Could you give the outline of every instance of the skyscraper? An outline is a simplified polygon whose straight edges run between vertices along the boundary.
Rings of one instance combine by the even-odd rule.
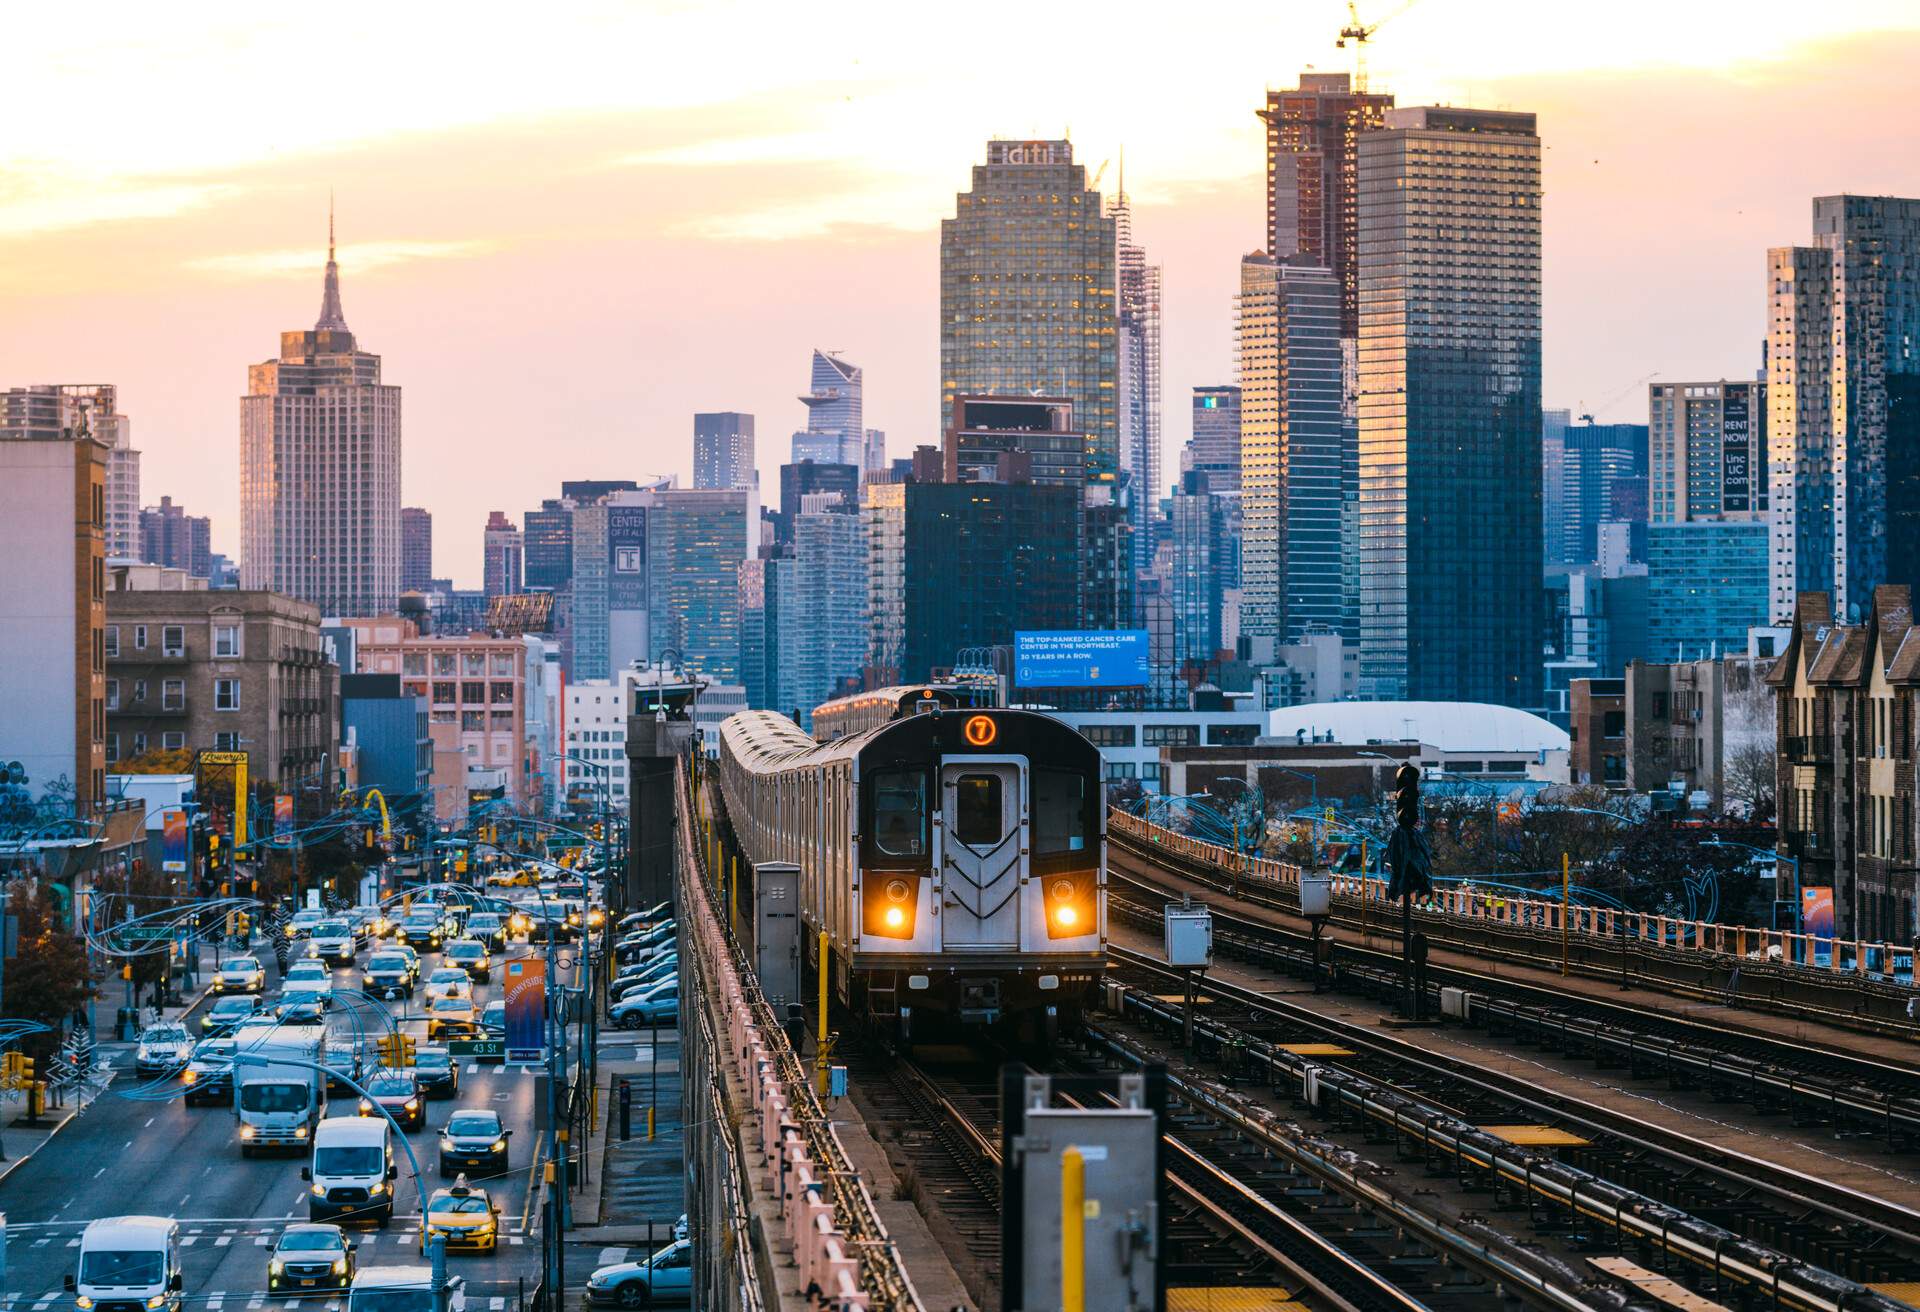
[[[1648,456],[1648,427],[1636,424],[1596,424],[1587,415],[1579,425],[1556,424],[1542,436],[1543,502],[1543,526],[1554,531],[1543,542],[1543,559],[1548,563],[1583,565],[1595,563],[1599,557],[1599,525],[1614,510],[1614,489],[1627,480],[1646,476]]]
[[[1340,337],[1351,340],[1358,335],[1357,142],[1362,133],[1381,127],[1394,100],[1390,94],[1354,91],[1347,73],[1301,73],[1297,89],[1267,91],[1265,107],[1256,112],[1266,125],[1267,252],[1277,259],[1300,255],[1333,271],[1341,292]]]
[[[367,616],[391,612],[398,599],[401,557],[401,388],[381,383],[381,357],[359,350],[342,312],[330,219],[329,245],[321,310],[312,330],[281,333],[279,358],[251,366],[241,408],[241,587],[284,593],[317,606],[325,616]]]
[[[524,544],[521,532],[502,511],[495,510],[490,513],[483,532],[483,590],[488,597],[516,594],[523,590]]]
[[[573,502],[565,499],[545,499],[538,510],[524,512],[522,523],[524,582],[528,590],[564,591],[572,579],[572,530]]]
[[[1172,496],[1170,601],[1174,619],[1174,665],[1213,660],[1222,647],[1222,612],[1227,549],[1222,498],[1211,494],[1208,474],[1195,470],[1184,473]]]
[[[820,464],[848,464],[860,467],[864,462],[867,431],[864,426],[863,376],[861,369],[817,348],[813,353],[808,391],[798,398],[808,408],[808,427],[793,436],[792,463],[810,459]]]
[[[1210,489],[1217,495],[1238,494],[1241,484],[1240,461],[1240,422],[1241,390],[1236,384],[1193,387],[1191,407],[1192,437],[1182,460],[1183,471],[1206,473]]]
[[[718,489],[751,486],[756,477],[755,424],[754,415],[738,412],[697,412],[694,417],[694,487],[704,489]]]
[[[753,489],[692,489],[658,488],[645,491],[649,659],[657,661],[670,649],[678,653],[688,670],[725,683],[739,683],[741,628],[739,566],[757,547],[759,515]]]
[[[111,387],[92,388],[97,409],[89,418],[91,428],[102,440],[110,443],[106,488],[107,504],[107,526],[106,551],[108,558],[141,558],[141,453],[130,446],[130,421],[127,416],[116,413],[115,390]]]
[[[771,704],[778,710],[799,712],[801,725],[809,725],[812,708],[832,696],[839,679],[859,675],[867,655],[867,546],[864,522],[858,515],[829,510],[803,510],[795,517],[792,556],[766,561],[766,588],[776,594],[769,611],[776,619],[769,637],[776,656],[768,670]]]
[[[1119,428],[1119,466],[1131,476],[1130,522],[1132,530],[1132,561],[1135,574],[1148,572],[1153,560],[1158,501],[1161,488],[1161,266],[1148,264],[1145,250],[1133,242],[1130,204],[1122,176],[1116,198],[1108,212],[1115,222],[1117,248]]]
[[[1765,471],[1767,451],[1767,390],[1765,382],[1722,381],[1649,385],[1650,519],[1654,522],[1679,522],[1715,518],[1744,520],[1765,519],[1770,503]]]
[[[1529,708],[1541,705],[1541,310],[1540,143],[1531,114],[1431,107],[1388,111],[1384,128],[1359,134],[1359,378],[1360,694],[1365,697],[1484,701]]]
[[[1282,262],[1258,253],[1243,259],[1238,321],[1240,455],[1242,634],[1280,644],[1295,642],[1311,627],[1339,631],[1342,625],[1341,515],[1343,442],[1339,286],[1331,270],[1298,257]]]
[[[1774,528],[1770,547],[1771,607],[1776,623],[1791,620],[1797,592],[1829,591],[1837,618],[1866,610],[1879,583],[1920,586],[1920,199],[1840,195],[1813,199],[1813,245],[1769,251],[1768,427],[1770,500]]]
[[[400,513],[401,537],[400,591],[426,592],[431,590],[433,573],[432,515],[421,507],[402,507]]]
[[[182,507],[174,504],[170,497],[162,496],[159,506],[142,510],[139,515],[140,535],[139,559],[171,568],[180,569],[195,577],[209,579],[211,572],[210,521],[208,517],[187,515]]]
[[[883,683],[897,682],[905,652],[905,481],[868,481],[862,489],[862,514],[867,538],[868,638],[867,663]]]
[[[956,217],[941,221],[941,328],[942,430],[952,427],[954,399],[961,396],[1061,395],[1073,401],[1077,424],[1087,436],[1089,478],[1110,483],[1120,469],[1115,220],[1103,212],[1098,193],[1088,189],[1084,168],[1073,163],[1070,141],[993,140],[988,143],[986,164],[973,166],[971,189],[956,196]]]

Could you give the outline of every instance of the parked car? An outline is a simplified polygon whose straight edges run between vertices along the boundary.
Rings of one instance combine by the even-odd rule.
[[[687,1240],[678,1240],[642,1261],[618,1263],[596,1268],[587,1281],[587,1300],[590,1306],[636,1308],[659,1302],[685,1302],[691,1298],[692,1243]]]
[[[659,982],[650,989],[623,999],[609,1008],[609,1017],[620,1028],[637,1030],[652,1025],[677,1025],[679,996],[678,977]]]

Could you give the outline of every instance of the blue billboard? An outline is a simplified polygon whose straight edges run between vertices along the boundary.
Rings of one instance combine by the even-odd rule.
[[[1118,630],[1110,631],[1022,631],[1015,634],[1015,686],[1023,688],[1121,688],[1149,685],[1149,636],[1146,630]]]

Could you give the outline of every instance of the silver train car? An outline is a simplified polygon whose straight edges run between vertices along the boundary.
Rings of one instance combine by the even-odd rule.
[[[1106,947],[1106,837],[1102,766],[1098,751],[1079,732],[1051,717],[1021,710],[929,708],[828,743],[817,743],[787,717],[763,710],[733,715],[721,726],[718,768],[726,822],[746,860],[799,865],[810,974],[824,933],[835,994],[850,1008],[911,1039],[918,1020],[941,1015],[968,1026],[1010,1021],[1043,1036],[1075,1020],[1099,983]]]

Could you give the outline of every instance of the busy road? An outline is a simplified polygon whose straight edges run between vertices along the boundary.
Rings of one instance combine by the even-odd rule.
[[[227,1099],[189,1106],[178,1062],[154,1075],[136,1073],[133,1047],[114,1053],[112,1083],[88,1108],[0,1183],[0,1210],[7,1218],[6,1300],[12,1309],[66,1307],[76,1299],[67,1289],[88,1223],[107,1216],[151,1216],[177,1221],[181,1298],[213,1312],[260,1308],[272,1299],[327,1291],[271,1288],[268,1265],[286,1227],[308,1222],[313,1198],[325,1188],[303,1124],[299,1144],[280,1150],[243,1146],[238,1111]],[[448,1259],[451,1274],[462,1277],[470,1310],[502,1309],[539,1280],[542,1141],[536,1122],[538,1080],[532,1071],[452,1054],[457,1090],[395,1101],[396,1116],[421,1122],[392,1141],[391,1221],[348,1208],[344,1220],[354,1268],[421,1263],[423,1205],[457,1182],[441,1175],[444,1130],[455,1113],[497,1112],[504,1149],[476,1170],[457,1206],[443,1197],[431,1206],[470,1213],[481,1229],[460,1233]],[[311,978],[289,988],[270,951],[257,951],[265,1013],[240,1034],[305,1032],[298,1015],[274,1015],[275,1004],[316,1006],[328,987],[334,996],[322,1015],[328,1067],[352,1071],[365,1088],[397,1062],[376,1046],[381,1036],[397,1032],[414,1040],[413,1055],[437,1056],[449,1034],[429,1035],[427,993],[446,948],[419,945],[417,982],[411,997],[373,998],[364,992],[370,958],[391,951],[388,941],[355,933],[350,964],[306,965],[311,939],[296,937],[289,974]],[[506,958],[546,954],[546,945],[504,939],[468,982],[443,977],[440,990],[469,997],[473,1030],[453,1021],[452,1036],[486,1037],[487,1004],[503,997],[502,972]],[[336,1083],[319,1117],[364,1115],[361,1097]],[[196,1044],[222,1027],[205,1025],[215,998],[202,998],[183,1018],[188,1039]],[[228,996],[250,996],[243,968],[227,972]],[[481,1190],[495,1215],[488,1239]],[[572,965],[576,949],[564,947],[561,958]]]

